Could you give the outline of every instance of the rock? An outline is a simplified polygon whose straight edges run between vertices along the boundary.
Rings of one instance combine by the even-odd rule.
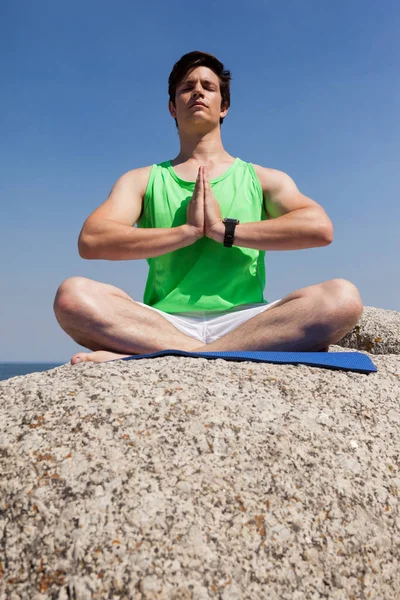
[[[386,310],[373,307],[364,307],[363,313],[359,322],[339,343],[338,345],[348,348],[352,348],[358,350],[365,350],[372,354],[400,354],[400,312],[392,310]]]
[[[400,532],[399,501],[400,479],[400,358],[398,354],[398,315],[370,308],[346,343],[364,343],[365,336],[386,336],[372,347],[370,355],[379,371],[367,374],[296,365],[281,365],[167,356],[161,358],[69,365],[0,382],[0,600],[137,599],[228,600],[272,598],[303,600],[314,598],[388,600],[400,598]],[[349,347],[331,346],[330,351],[352,351]]]

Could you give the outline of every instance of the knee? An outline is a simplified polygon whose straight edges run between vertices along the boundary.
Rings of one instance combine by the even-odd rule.
[[[325,303],[329,308],[330,315],[338,322],[342,322],[344,326],[350,329],[356,325],[360,318],[363,312],[363,303],[359,292],[354,284],[347,280],[338,278],[329,281],[322,284],[324,293]]]
[[[76,277],[71,277],[63,281],[57,290],[53,304],[53,308],[56,315],[75,312],[78,306],[80,306],[87,295],[91,280],[83,277],[75,276]]]

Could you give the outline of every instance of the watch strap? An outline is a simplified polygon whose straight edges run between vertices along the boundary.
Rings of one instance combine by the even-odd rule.
[[[236,219],[224,218],[223,222],[225,226],[225,234],[223,242],[224,247],[232,247],[234,239],[234,233],[236,225],[240,222]]]

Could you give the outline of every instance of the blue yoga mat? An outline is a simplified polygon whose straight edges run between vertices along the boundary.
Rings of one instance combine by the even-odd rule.
[[[133,355],[120,360],[130,360],[148,358],[152,358],[169,355],[177,356],[196,357],[211,359],[221,359],[235,361],[242,361],[263,362],[287,364],[304,364],[312,366],[360,372],[365,373],[376,372],[377,368],[367,355],[357,352],[278,352],[256,351],[230,351],[208,352],[190,352],[173,349],[168,349],[147,354]]]

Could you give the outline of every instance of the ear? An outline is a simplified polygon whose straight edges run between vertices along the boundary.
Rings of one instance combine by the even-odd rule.
[[[168,104],[168,108],[170,113],[173,118],[176,118],[176,110],[171,100],[170,102],[169,100]]]
[[[228,108],[225,104],[225,108],[221,109],[220,113],[220,117],[223,118],[225,117],[229,110],[229,106]]]

